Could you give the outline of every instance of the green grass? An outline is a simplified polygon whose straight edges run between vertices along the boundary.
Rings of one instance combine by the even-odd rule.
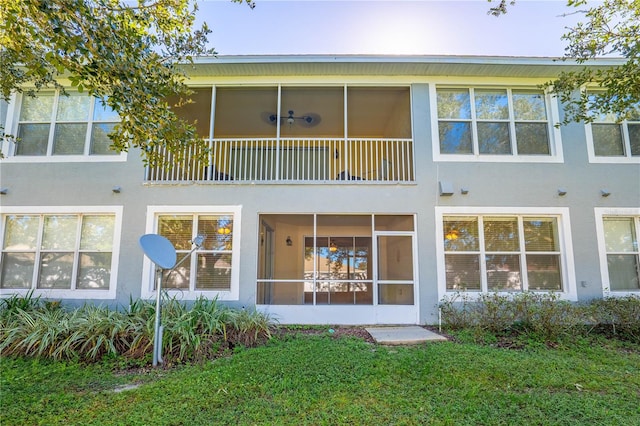
[[[178,367],[173,369],[123,373],[112,371],[114,365],[106,363],[83,366],[76,363],[3,358],[1,365],[1,405],[0,424],[130,425],[285,424],[365,424],[369,425],[404,424],[474,424],[640,425],[640,347],[606,340],[576,344],[570,348],[552,349],[540,347],[517,350],[501,349],[469,343],[441,342],[412,347],[386,347],[368,344],[353,338],[333,338],[329,336],[287,335],[258,348],[237,350],[233,356],[202,364]],[[117,385],[140,384],[138,388],[118,393],[112,391]]]

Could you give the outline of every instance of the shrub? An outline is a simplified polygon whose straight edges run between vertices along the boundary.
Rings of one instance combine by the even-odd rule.
[[[525,292],[511,295],[502,295],[494,293],[480,294],[474,301],[465,295],[457,294],[443,299],[440,305],[444,326],[451,330],[467,330],[464,336],[476,336],[476,341],[485,342],[493,340],[486,335],[491,334],[500,337],[523,337],[533,342],[550,343],[558,343],[566,339],[588,335],[595,332],[604,332],[609,335],[622,339],[640,342],[640,298],[636,297],[597,299],[587,305],[583,305],[561,300],[557,294]]]
[[[590,305],[589,314],[592,321],[597,327],[597,329],[608,335],[612,335],[618,338],[631,341],[636,343],[640,343],[640,297],[634,296],[626,296],[628,297],[617,298],[609,297],[609,298],[593,300]]]

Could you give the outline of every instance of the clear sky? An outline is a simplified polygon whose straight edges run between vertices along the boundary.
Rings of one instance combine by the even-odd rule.
[[[457,0],[386,1],[364,0],[355,1],[269,0],[257,0],[255,9],[226,0],[200,0],[198,17],[208,23],[213,32],[209,37],[212,45],[220,55],[271,54],[398,54],[453,55],[530,56],[563,56],[565,44],[559,37],[580,18],[575,9],[566,7],[566,0],[548,0],[544,1],[518,0],[507,14],[497,18],[486,14],[492,4],[484,0],[461,1]]]

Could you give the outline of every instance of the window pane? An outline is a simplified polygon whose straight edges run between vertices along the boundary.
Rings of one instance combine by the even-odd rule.
[[[41,121],[50,122],[53,109],[54,93],[40,93],[37,97],[23,96],[20,117],[20,121]]]
[[[108,134],[112,132],[116,124],[114,123],[102,123],[98,124],[93,124],[92,129],[90,155],[119,155],[119,153],[111,148],[112,142],[108,135]]]
[[[73,268],[74,257],[74,253],[67,253],[55,252],[53,253],[43,253],[41,258],[40,273],[38,288],[43,289],[71,289],[71,280]]]
[[[119,121],[119,115],[108,106],[103,105],[102,101],[95,99],[94,112],[93,116],[93,120],[98,121]]]
[[[498,255],[490,255],[486,256],[486,264],[488,287],[489,291],[521,290],[521,278],[520,255],[506,255],[500,254]]]
[[[231,254],[222,254],[198,253],[198,267],[196,285],[196,289],[217,290],[229,290],[231,287]]]
[[[80,249],[83,250],[106,251],[112,251],[112,246],[115,220],[113,216],[104,216],[96,215],[94,216],[84,216],[82,222]]]
[[[513,101],[515,120],[546,120],[546,110],[544,96],[542,93],[536,92],[519,92],[513,91]]]
[[[168,239],[174,246],[176,250],[191,250],[192,246],[191,242],[192,238],[192,230],[193,218],[190,216],[161,216],[158,220],[158,233]]]
[[[515,126],[518,154],[523,155],[550,155],[548,129],[546,123],[516,123]]]
[[[630,217],[612,217],[604,219],[604,229],[606,249],[607,253],[616,252],[633,252],[638,251],[638,243],[636,237],[634,219]]]
[[[70,124],[58,124],[55,126],[53,155],[81,155],[84,153],[84,149],[87,127],[87,123],[77,124],[78,123]]]
[[[484,233],[485,247],[486,251],[518,251],[519,249],[518,222],[516,218],[486,218],[484,222]]]
[[[409,215],[375,215],[375,229],[379,231],[413,231],[414,225],[413,216]]]
[[[2,271],[0,287],[5,289],[30,288],[33,276],[35,260],[35,253],[2,253]]]
[[[20,140],[16,143],[16,155],[27,155],[38,156],[47,154],[47,150],[50,126],[49,124],[23,124],[25,123],[19,125],[17,138]]]
[[[640,156],[640,124],[628,124],[628,128],[630,143],[631,156]]]
[[[447,290],[459,291],[472,290],[481,290],[480,277],[479,255],[475,254],[446,254],[445,258],[446,286]]]
[[[89,107],[91,98],[85,94],[77,93],[72,93],[68,96],[60,95],[58,102],[57,121],[87,121],[88,117]]]
[[[560,255],[553,255],[527,254],[526,258],[527,262],[527,271],[529,283],[529,290],[562,291],[562,284],[560,262]]]
[[[163,271],[164,274],[162,284],[162,288],[171,289],[189,289],[190,280],[191,264],[190,260],[186,260],[186,261],[176,268],[175,268],[171,274],[167,276],[167,271]],[[154,287],[156,286],[157,280],[154,283]]]
[[[525,249],[527,251],[559,251],[557,226],[557,222],[555,218],[525,218],[523,223],[524,227]]]
[[[109,289],[112,253],[81,253],[79,257],[78,279],[77,286],[78,289]]]
[[[4,249],[11,250],[35,250],[36,248],[40,218],[39,216],[32,216],[27,215],[23,216],[6,216],[4,243]]]
[[[51,215],[45,216],[44,225],[44,234],[42,244],[42,249],[47,250],[74,250],[76,243],[77,221],[77,216],[73,215]]]
[[[506,90],[475,90],[475,97],[476,117],[479,119],[509,119],[508,99]]]
[[[509,129],[508,123],[491,123],[481,122],[477,124],[479,151],[482,154],[511,154],[511,149]]]
[[[378,303],[381,304],[408,305],[414,304],[413,286],[412,284],[379,284],[378,289]]]
[[[478,235],[478,226],[477,219],[472,217],[448,217],[443,220],[444,240],[444,245],[445,251],[475,251],[479,250]]]
[[[233,220],[232,216],[221,215],[219,216],[199,216],[198,229],[198,234],[206,235],[207,236],[203,247],[207,250],[214,250],[218,251],[223,250],[232,250],[233,232]]]
[[[472,154],[472,149],[471,124],[468,122],[441,122],[439,124],[439,130],[440,152],[444,154]]]
[[[313,304],[313,287],[311,282],[262,282],[257,284],[257,304],[284,305],[300,305],[304,303],[309,304]]]
[[[470,98],[469,91],[465,89],[464,90],[448,89],[439,89],[437,92],[437,98],[438,118],[446,118],[467,119],[471,119]]]
[[[623,141],[622,137],[621,126],[617,124],[591,124],[595,156],[623,156],[624,152]]]
[[[629,290],[636,290],[640,289],[639,279],[640,281],[640,272],[638,256],[636,255],[608,255],[607,257],[609,277],[609,283],[612,291]]]
[[[355,251],[353,257],[353,268],[349,275],[352,280],[363,280],[372,279],[370,270],[371,266],[370,258],[372,250],[371,245],[372,245],[370,237],[355,237]],[[359,285],[358,282],[352,285]]]
[[[413,263],[412,240],[412,236],[378,236],[378,278],[381,280],[413,280]]]

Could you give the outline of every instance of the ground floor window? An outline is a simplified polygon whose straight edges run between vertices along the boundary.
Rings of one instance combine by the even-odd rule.
[[[257,292],[257,303],[269,305],[337,305],[414,304],[414,215],[282,215],[260,215]]]
[[[464,213],[442,211],[438,217],[441,263],[440,267],[444,290],[448,292],[506,292],[539,291],[567,292],[569,288],[567,281],[566,251],[564,241],[566,235],[562,214],[545,214],[539,209],[531,214],[484,209],[480,215],[471,209],[467,209]]]
[[[180,291],[188,296],[211,295],[225,292],[228,300],[230,295],[238,293],[238,261],[237,244],[239,229],[239,208],[233,207],[179,207],[149,207],[148,233],[156,233],[167,238],[176,249],[177,263],[172,271],[162,271],[162,288],[171,291]],[[144,280],[149,286],[143,290],[143,296],[155,292],[158,270],[154,274],[148,273],[149,277]],[[192,242],[199,234],[205,237],[202,247],[190,255],[193,246]],[[148,271],[153,268],[149,263],[144,271]]]
[[[640,291],[640,250],[638,242],[640,238],[640,215],[636,209],[596,209],[600,250],[603,287],[606,293],[635,292]]]
[[[63,297],[69,292],[82,292],[95,293],[99,299],[115,287],[115,271],[119,233],[120,209],[111,207],[104,210],[94,208],[81,213],[74,209],[56,208],[49,212],[18,211],[2,215],[2,243],[0,287],[5,290],[31,290],[53,292],[52,294]]]

